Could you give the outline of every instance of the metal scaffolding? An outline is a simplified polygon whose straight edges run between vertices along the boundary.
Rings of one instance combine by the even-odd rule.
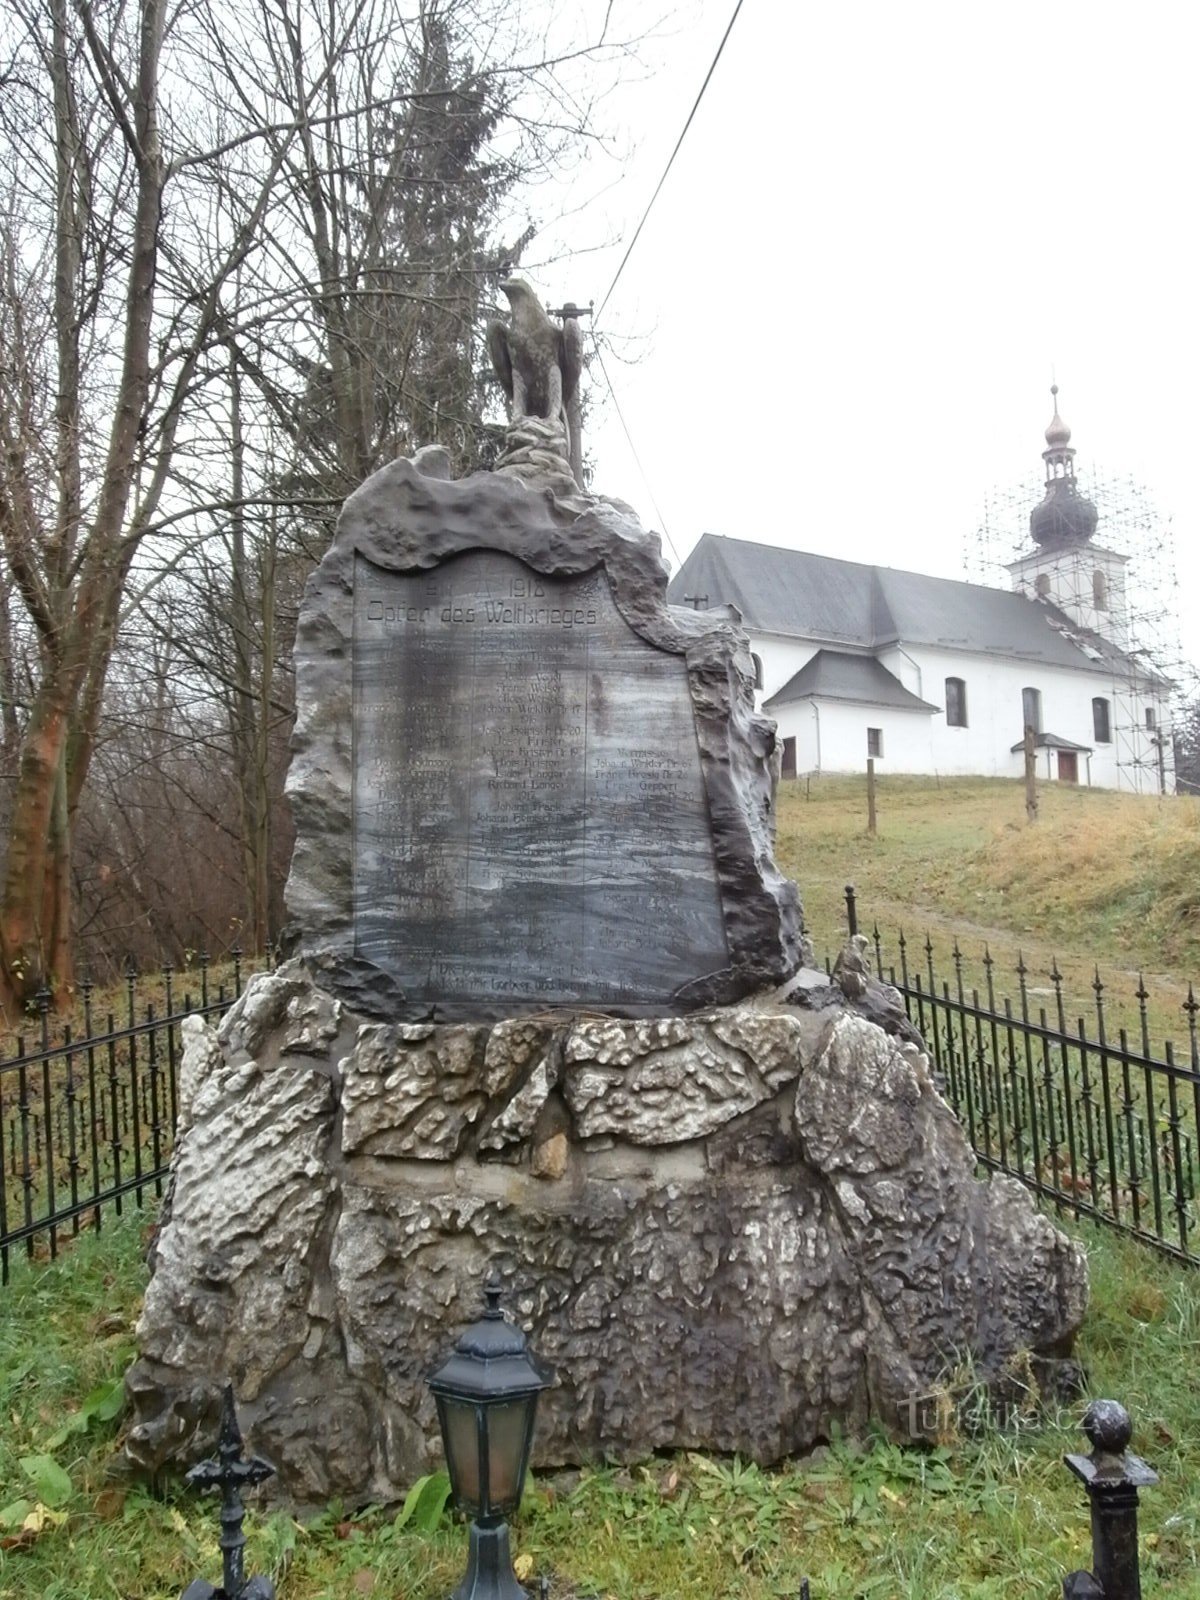
[[[1071,634],[1090,655],[1087,640],[1092,628],[1119,649],[1104,653],[1111,667],[1111,733],[1119,788],[1136,794],[1174,791],[1173,738],[1185,704],[1198,690],[1198,672],[1182,650],[1174,532],[1170,517],[1161,514],[1144,486],[1130,477],[1106,473],[1094,465],[1079,474],[1080,489],[1095,505],[1100,515],[1094,540],[1052,553],[1040,552],[1040,569],[1051,572],[1052,592],[1059,606],[1082,625]],[[1043,594],[1020,566],[1035,550],[1030,533],[1030,511],[1043,494],[1044,484],[1032,472],[1028,480],[1008,488],[995,487],[986,494],[980,526],[963,542],[964,575],[970,582]]]

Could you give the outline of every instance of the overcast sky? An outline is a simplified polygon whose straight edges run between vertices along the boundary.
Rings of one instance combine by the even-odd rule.
[[[988,489],[1029,483],[1028,505],[1039,496],[1052,369],[1081,469],[1138,480],[1173,527],[1180,580],[1200,595],[1200,480],[1191,460],[1197,432],[1198,301],[1196,249],[1198,8],[1185,3],[912,4],[746,0],[684,146],[599,325],[614,346],[605,363],[646,475],[639,472],[610,404],[591,429],[596,490],[631,500],[681,559],[705,530],[950,576],[963,576],[964,543],[980,523]],[[733,11],[734,0],[687,0],[607,109],[624,140],[617,160],[594,154],[573,187],[601,196],[570,224],[579,246],[618,241],[544,272],[535,285],[547,298],[602,299],[648,202]]]

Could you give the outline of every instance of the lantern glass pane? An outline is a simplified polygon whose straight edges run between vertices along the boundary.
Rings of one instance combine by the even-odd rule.
[[[516,1506],[520,1494],[529,1412],[535,1397],[527,1396],[488,1407],[487,1417],[489,1448],[489,1506],[494,1511],[503,1511]]]
[[[477,1409],[475,1404],[442,1397],[445,1445],[451,1479],[456,1498],[465,1509],[476,1510],[480,1505],[480,1469]]]

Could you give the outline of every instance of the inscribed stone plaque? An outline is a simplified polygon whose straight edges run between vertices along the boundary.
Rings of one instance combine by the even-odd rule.
[[[470,552],[422,573],[396,574],[355,558],[353,666],[353,895],[356,952],[395,978],[411,997],[425,1000],[666,1003],[682,985],[729,964],[712,837],[684,658],[648,645],[619,615],[603,567],[576,577],[545,577],[499,552]]]

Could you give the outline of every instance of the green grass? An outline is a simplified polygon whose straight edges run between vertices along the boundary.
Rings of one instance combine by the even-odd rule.
[[[878,833],[873,839],[866,830],[865,778],[843,777],[785,782],[779,796],[777,853],[782,867],[799,883],[818,953],[836,950],[845,935],[844,885],[855,883],[862,929],[879,924],[887,962],[898,960],[896,933],[901,927],[910,939],[909,959],[923,962],[923,939],[931,935],[939,977],[954,979],[948,955],[956,937],[969,960],[968,983],[984,981],[979,959],[986,945],[997,962],[997,986],[1015,994],[1012,970],[1023,955],[1037,1003],[1055,1008],[1049,974],[1055,960],[1064,977],[1068,1022],[1094,1015],[1093,977],[1098,964],[1112,1032],[1123,1023],[1137,1039],[1141,1028],[1135,996],[1140,974],[1145,976],[1152,1038],[1186,1039],[1187,980],[1200,974],[1200,798],[1144,797],[1051,784],[1041,784],[1039,821],[1026,825],[1023,784],[1011,780],[882,777],[878,784]]]
[[[735,1461],[686,1455],[628,1470],[595,1470],[535,1482],[514,1532],[514,1550],[552,1578],[554,1595],[762,1600],[797,1594],[801,1577],[812,1578],[814,1600],[872,1596],[930,1599],[1053,1596],[1065,1570],[1089,1563],[1086,1497],[1061,1464],[1062,1451],[1083,1447],[1076,1425],[1083,1403],[1014,1431],[950,1429],[937,1451],[902,1450],[880,1440],[861,1448],[837,1443],[820,1459],[769,1472]],[[143,1278],[144,1217],[128,1217],[99,1238],[83,1237],[58,1263],[20,1267],[0,1306],[0,1507],[37,1499],[28,1461],[48,1455],[70,1480],[36,1533],[2,1530],[11,1547],[0,1550],[0,1600],[174,1600],[193,1575],[219,1579],[215,1505],[177,1488],[158,1498],[118,1473],[121,1417],[63,1435],[64,1424],[124,1369]],[[1079,1350],[1089,1372],[1089,1393],[1122,1398],[1135,1417],[1135,1446],[1157,1467],[1163,1482],[1142,1496],[1144,1594],[1200,1599],[1200,1418],[1189,1376],[1200,1361],[1200,1279],[1119,1238],[1084,1229],[1093,1275],[1092,1303]],[[338,1600],[366,1594],[396,1600],[443,1600],[462,1572],[464,1531],[445,1520],[433,1533],[396,1524],[396,1508],[375,1508],[351,1517],[335,1507],[302,1529],[284,1514],[250,1514],[249,1569],[273,1575],[283,1600]],[[35,1466],[46,1488],[61,1489],[59,1481]]]

